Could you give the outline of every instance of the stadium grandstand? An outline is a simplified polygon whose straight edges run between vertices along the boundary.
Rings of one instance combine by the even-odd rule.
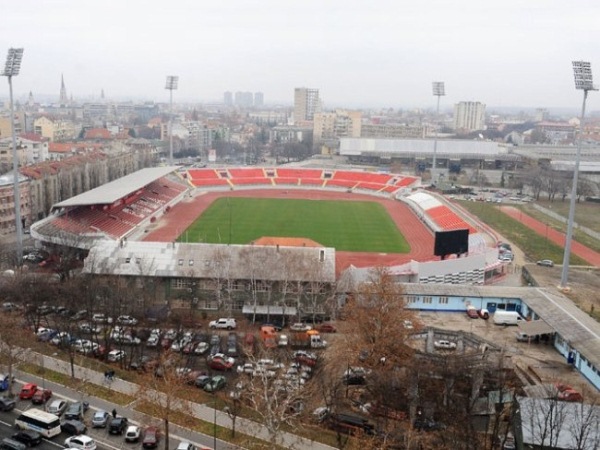
[[[130,236],[146,224],[157,220],[184,197],[189,188],[176,173],[177,167],[158,167],[141,170],[61,202],[54,204],[48,217],[32,225],[31,234],[34,239],[47,243],[84,249],[90,249],[97,241],[112,240],[116,241]]]
[[[420,178],[411,176],[369,171],[362,171],[304,168],[253,168],[219,168],[187,169],[183,174],[194,188],[212,188],[221,189],[225,187],[236,189],[247,187],[254,188],[262,186],[271,187],[326,188],[361,192],[388,196],[403,192],[407,188],[420,187]]]

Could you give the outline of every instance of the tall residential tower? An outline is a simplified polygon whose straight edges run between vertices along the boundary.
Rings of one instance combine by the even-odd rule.
[[[485,129],[485,115],[486,105],[479,102],[460,102],[454,105],[454,127],[457,132],[470,132]]]
[[[295,88],[294,99],[294,123],[297,124],[308,121],[313,121],[315,112],[320,112],[319,89],[301,88]]]

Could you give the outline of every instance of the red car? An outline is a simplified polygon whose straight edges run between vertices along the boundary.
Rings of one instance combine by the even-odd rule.
[[[42,389],[38,388],[31,399],[33,404],[42,404],[47,402],[52,396],[52,391],[48,389]]]
[[[468,317],[472,318],[473,319],[477,319],[479,318],[479,314],[477,310],[477,309],[473,308],[475,307],[469,306],[466,311]]]
[[[215,370],[224,371],[231,370],[233,366],[234,363],[232,361],[222,357],[216,356],[217,357],[213,357],[208,360],[208,365],[211,369]]]
[[[317,328],[318,331],[322,333],[336,333],[337,331],[336,327],[332,324],[328,323],[322,323],[324,324],[320,324]]]
[[[144,430],[143,440],[142,442],[143,448],[148,448],[152,449],[157,447],[160,437],[159,431],[157,427],[150,426]]]
[[[22,400],[27,400],[32,399],[32,398],[38,389],[37,385],[32,383],[28,383],[24,385],[23,386],[19,394],[19,398]]]

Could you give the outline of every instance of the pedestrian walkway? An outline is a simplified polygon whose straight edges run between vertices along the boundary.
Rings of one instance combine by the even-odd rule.
[[[545,224],[524,213],[518,209],[510,206],[503,206],[499,209],[512,218],[517,220],[540,235],[545,236],[553,242],[564,247],[566,240],[566,235],[549,227]],[[594,266],[600,267],[600,254],[586,246],[572,239],[571,246],[572,253],[578,256]]]
[[[138,396],[139,386],[135,384],[116,377],[111,381],[107,380],[104,373],[98,372],[91,369],[75,365],[74,370],[75,378],[97,385],[106,387],[107,383],[112,391],[134,397]],[[215,423],[219,426],[228,429],[232,429],[232,419],[224,412],[203,404],[188,402],[183,408],[185,412],[190,412],[193,417],[209,423]],[[313,450],[332,450],[333,447],[298,436],[291,433],[281,432],[278,436],[278,445],[287,448]],[[34,361],[39,365],[47,369],[71,376],[71,366],[69,362],[54,358],[50,356],[35,353],[27,354],[27,361]],[[267,428],[261,424],[238,416],[236,420],[236,432],[251,436],[269,442],[269,434]],[[217,444],[217,450],[231,449],[236,447],[225,442]],[[164,399],[164,393],[154,392],[147,396],[159,399]],[[74,398],[80,395],[72,389]],[[132,405],[128,405],[129,410],[133,413]]]

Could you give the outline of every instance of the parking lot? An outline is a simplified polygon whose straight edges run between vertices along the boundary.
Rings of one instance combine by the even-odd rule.
[[[564,358],[549,344],[538,342],[520,342],[515,338],[519,329],[515,326],[499,326],[494,324],[492,320],[472,319],[463,313],[421,312],[419,316],[425,326],[428,326],[456,331],[470,332],[502,348],[505,353],[505,363],[515,365],[538,376],[545,383],[552,383],[561,381],[586,391],[591,395],[597,395],[587,380],[569,366]]]

